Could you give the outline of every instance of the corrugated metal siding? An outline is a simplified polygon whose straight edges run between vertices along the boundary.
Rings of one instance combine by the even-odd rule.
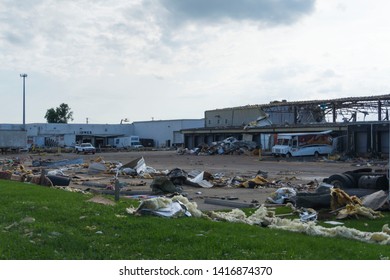
[[[367,136],[367,132],[357,132],[356,135],[356,152],[359,154],[366,154],[368,150]]]
[[[184,143],[184,138],[183,134],[179,131],[174,131],[173,134],[173,144],[180,144]]]
[[[380,140],[380,144],[379,151],[383,154],[389,155],[389,132],[385,131],[379,133]]]

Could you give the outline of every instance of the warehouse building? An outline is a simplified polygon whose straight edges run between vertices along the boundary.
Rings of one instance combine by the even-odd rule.
[[[191,148],[220,141],[229,137],[234,137],[240,140],[254,141],[265,151],[270,150],[275,143],[276,135],[280,133],[298,133],[331,130],[334,138],[338,138],[338,144],[337,151],[353,155],[370,156],[387,156],[389,152],[389,119],[390,95],[345,98],[324,100],[302,101],[289,102],[285,100],[272,102],[268,104],[244,106],[211,110],[205,112],[205,126],[201,128],[186,129],[182,131],[185,138],[185,146]]]

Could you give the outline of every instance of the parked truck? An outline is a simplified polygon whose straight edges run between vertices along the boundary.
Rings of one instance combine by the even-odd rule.
[[[27,134],[26,130],[2,130],[4,129],[0,130],[0,149],[2,153],[3,153],[10,150],[16,150],[18,151],[22,149],[26,149],[27,147]]]
[[[141,144],[139,136],[123,136],[125,137],[120,137],[114,138],[114,141],[113,146],[119,149],[136,149],[143,148],[143,145]]]
[[[277,139],[277,143],[272,148],[272,154],[275,156],[291,157],[300,156],[315,156],[331,154],[334,150],[333,145],[333,140],[330,134],[332,132],[330,131],[308,133],[304,133],[278,134]]]

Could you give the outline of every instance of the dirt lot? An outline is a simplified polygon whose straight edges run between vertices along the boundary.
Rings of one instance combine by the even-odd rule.
[[[151,167],[159,171],[168,171],[178,167],[188,172],[193,170],[206,171],[212,174],[221,173],[226,177],[232,178],[236,176],[247,177],[255,177],[258,172],[267,173],[267,180],[271,181],[288,183],[297,186],[305,185],[315,180],[322,182],[323,178],[328,177],[333,174],[355,169],[366,165],[367,161],[332,161],[321,158],[277,159],[265,156],[261,158],[253,155],[215,155],[211,156],[179,155],[174,151],[134,151],[128,152],[98,153],[94,155],[78,155],[70,153],[36,155],[32,154],[14,155],[2,155],[1,158],[24,157],[30,161],[39,159],[56,161],[68,158],[76,158],[83,157],[85,163],[95,160],[99,157],[108,162],[118,162],[125,164],[143,156],[147,166]],[[234,203],[263,203],[279,186],[272,187],[251,189],[252,188],[221,187],[203,188],[184,185],[183,193],[192,201],[197,203],[201,211],[231,208],[235,208]],[[153,179],[130,178],[125,176],[119,178],[122,182],[136,182],[142,181],[147,183],[143,186],[133,186],[129,187],[133,192],[151,191],[150,185]],[[222,201],[222,205],[205,203],[205,199]],[[112,174],[106,178],[113,178]]]

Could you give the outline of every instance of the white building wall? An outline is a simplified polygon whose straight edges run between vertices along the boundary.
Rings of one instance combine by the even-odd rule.
[[[87,136],[96,137],[115,137],[127,135],[133,135],[134,126],[129,124],[120,124],[116,125],[110,124],[65,124],[43,123],[26,124],[27,137],[32,140],[30,144],[34,144],[38,146],[43,146],[46,139],[55,139],[60,146],[74,146],[76,143],[76,137],[78,136],[89,137]]]
[[[199,128],[204,127],[204,119],[184,119],[182,120],[168,120],[148,121],[134,122],[134,135],[138,135],[142,139],[153,139],[156,147],[167,147],[180,143],[175,143],[178,139],[178,132],[183,129],[195,128]],[[184,143],[184,136],[182,136],[180,140]]]
[[[23,125],[21,124],[0,124],[0,130],[21,130],[23,129]]]
[[[113,134],[118,135],[123,134],[127,135],[132,133],[133,129],[133,125],[124,124],[120,125],[106,124],[59,124],[45,123],[43,124],[28,124],[27,126],[28,134],[47,134],[51,135],[56,134],[71,134],[78,135],[89,134],[102,135],[111,135]]]
[[[64,137],[64,145],[69,146],[74,146],[76,143],[75,135],[65,134]]]
[[[105,137],[105,138],[136,135],[142,138],[153,139],[156,147],[162,147],[171,146],[174,144],[184,143],[184,137],[179,131],[183,129],[196,128],[204,127],[204,119],[186,119],[182,120],[171,120],[149,121],[135,122],[131,124],[65,124],[43,123],[26,124],[27,135],[30,145],[34,145],[41,146],[45,145],[45,140],[52,139],[62,146],[74,146],[80,137],[84,139],[91,138]],[[176,142],[181,141],[180,143]]]

